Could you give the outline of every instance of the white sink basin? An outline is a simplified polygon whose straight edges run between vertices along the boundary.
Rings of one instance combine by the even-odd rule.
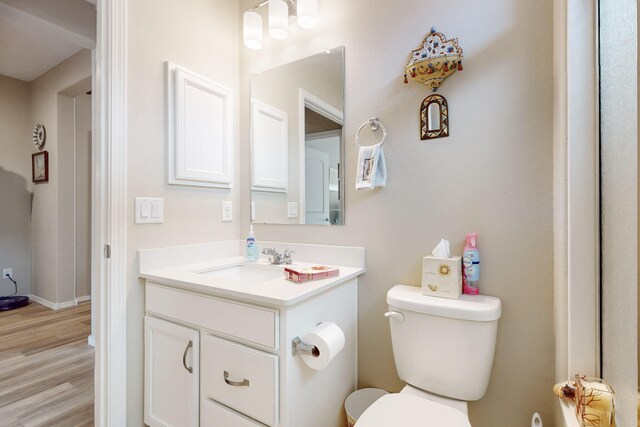
[[[219,268],[197,273],[209,277],[229,280],[233,280],[243,282],[264,282],[278,278],[284,278],[283,268],[280,265],[279,267],[263,266],[251,264],[242,264]]]

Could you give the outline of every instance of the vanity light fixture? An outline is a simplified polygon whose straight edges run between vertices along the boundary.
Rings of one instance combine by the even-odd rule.
[[[299,26],[304,29],[312,29],[317,25],[318,19],[318,0],[265,0],[252,7],[244,13],[243,22],[243,38],[245,46],[251,49],[261,49],[263,42],[263,32],[262,17],[257,11],[257,9],[268,4],[268,31],[272,38],[280,40],[287,38],[289,33],[289,16],[297,16],[297,21]]]
[[[269,34],[275,39],[281,40],[288,37],[288,21],[289,13],[288,6],[284,0],[270,0],[268,5],[269,17]]]
[[[244,43],[246,47],[257,50],[261,48],[263,43],[262,20],[262,16],[253,10],[249,10],[244,13],[243,23],[244,29]]]

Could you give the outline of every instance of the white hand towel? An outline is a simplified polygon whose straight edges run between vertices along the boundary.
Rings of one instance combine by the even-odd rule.
[[[356,190],[371,190],[378,187],[385,187],[387,175],[384,154],[382,148],[382,143],[370,146],[364,146],[359,149],[356,184]]]

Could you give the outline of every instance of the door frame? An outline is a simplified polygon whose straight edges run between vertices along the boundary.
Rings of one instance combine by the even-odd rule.
[[[561,381],[580,373],[597,377],[601,375],[600,308],[600,238],[599,125],[598,14],[597,1],[559,0],[554,3],[554,92],[553,96],[554,160],[554,317],[556,341],[556,380]]]
[[[100,426],[126,426],[127,393],[126,322],[126,220],[127,216],[126,189],[126,61],[127,57],[126,38],[126,18],[127,0],[97,0],[97,39],[93,62],[93,96],[92,210],[92,265],[91,269],[92,281],[96,289],[92,306],[93,313],[92,322],[95,326],[95,425]]]

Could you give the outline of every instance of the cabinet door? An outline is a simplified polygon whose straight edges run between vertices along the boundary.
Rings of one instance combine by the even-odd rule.
[[[144,420],[147,425],[152,426],[197,427],[199,422],[199,331],[148,316],[145,319],[145,385]]]

